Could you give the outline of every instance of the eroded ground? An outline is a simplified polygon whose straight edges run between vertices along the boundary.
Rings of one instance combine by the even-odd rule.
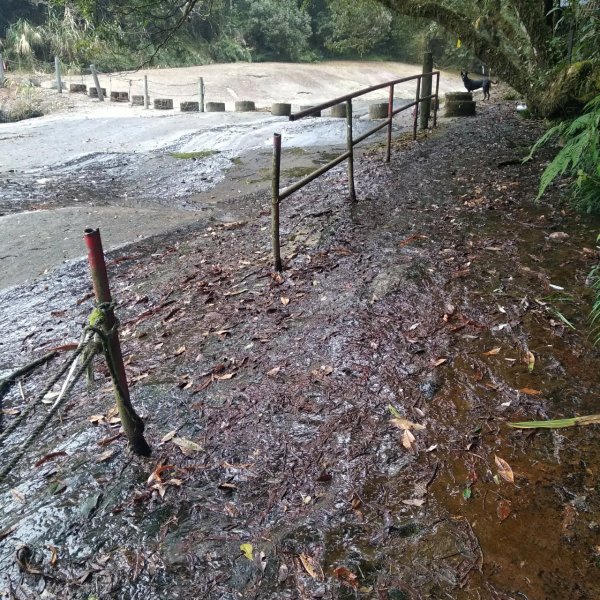
[[[595,426],[540,432],[512,430],[505,422],[597,413],[599,352],[591,347],[586,318],[591,299],[585,276],[600,257],[594,243],[599,223],[577,217],[559,203],[566,191],[555,187],[546,205],[532,206],[541,165],[519,163],[540,130],[537,124],[517,119],[511,105],[499,103],[481,106],[476,118],[451,122],[416,143],[400,140],[387,167],[379,147],[356,163],[358,202],[347,201],[345,173],[339,169],[288,199],[281,208],[286,270],[280,277],[270,269],[268,194],[244,195],[229,211],[231,217],[193,225],[172,234],[141,241],[110,255],[110,272],[135,405],[145,418],[152,459],[131,457],[115,420],[107,372],[100,364],[95,389],[77,388],[70,405],[2,485],[0,560],[5,597],[26,598],[360,598],[397,600],[403,598],[507,599],[594,598],[600,596],[598,565],[600,459]],[[76,339],[92,307],[85,265],[76,263],[31,285],[2,292],[0,364],[7,369]],[[2,418],[7,425],[60,364],[56,360],[4,397]],[[42,405],[32,423],[5,443],[3,457],[11,455],[46,409]],[[390,406],[404,418],[425,427],[408,433],[392,421]],[[184,455],[172,436],[199,444]]]

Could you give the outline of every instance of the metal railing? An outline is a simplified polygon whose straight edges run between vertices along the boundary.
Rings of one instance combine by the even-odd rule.
[[[440,71],[433,71],[378,84],[306,109],[291,115],[288,120],[295,121],[314,114],[342,103],[346,105],[346,151],[318,169],[286,188],[280,190],[281,156],[281,134],[275,133],[273,137],[272,200],[271,202],[272,228],[271,236],[274,266],[277,271],[282,271],[280,246],[279,208],[280,202],[347,159],[349,194],[352,201],[356,200],[354,180],[354,147],[387,126],[386,162],[390,162],[391,154],[392,130],[393,117],[403,111],[415,107],[413,114],[413,141],[417,136],[419,113],[421,103],[425,103],[425,110],[429,116],[430,102],[434,99],[433,127],[437,127],[437,118]],[[388,107],[388,116],[384,121],[356,138],[353,137],[353,99],[384,88],[389,88]],[[393,107],[395,85],[413,80],[417,81],[415,100],[396,109]],[[421,97],[421,89],[425,87],[430,93],[432,80],[435,75],[436,80],[435,91]]]

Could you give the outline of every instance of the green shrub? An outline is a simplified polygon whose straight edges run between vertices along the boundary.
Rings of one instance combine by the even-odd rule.
[[[586,105],[582,114],[578,117],[572,120],[562,122],[548,130],[535,144],[526,160],[530,159],[539,148],[552,140],[560,139],[564,141],[564,145],[542,174],[537,199],[541,197],[547,188],[556,178],[566,175],[572,177],[572,196],[575,207],[581,212],[600,214],[600,94]]]

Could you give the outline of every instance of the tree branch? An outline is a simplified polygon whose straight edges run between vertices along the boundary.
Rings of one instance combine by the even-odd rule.
[[[477,29],[472,21],[472,15],[463,14],[444,6],[439,2],[415,0],[379,0],[396,13],[433,20],[446,29],[459,36],[462,41],[469,46],[478,57],[485,62],[502,78],[523,94],[528,95],[531,91],[531,81],[525,65],[515,62],[502,47],[484,32]]]

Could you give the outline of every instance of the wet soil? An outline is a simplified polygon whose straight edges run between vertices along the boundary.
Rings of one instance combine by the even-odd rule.
[[[532,204],[545,157],[524,165],[519,162],[541,130],[540,123],[518,119],[509,103],[481,105],[475,118],[454,120],[415,142],[399,137],[389,166],[383,162],[381,148],[374,148],[356,163],[358,202],[348,201],[344,169],[336,169],[282,204],[283,275],[272,273],[269,252],[269,197],[260,190],[221,207],[231,218],[196,223],[170,234],[146,239],[110,253],[110,277],[121,323],[120,330],[134,403],[145,420],[154,456],[144,460],[129,454],[115,418],[107,370],[98,361],[95,387],[78,386],[70,404],[0,487],[0,561],[5,597],[86,598],[207,598],[530,599],[599,597],[600,463],[596,426],[550,431],[519,431],[507,427],[506,422],[597,413],[600,354],[590,343],[587,319],[591,297],[585,276],[600,257],[593,243],[600,223],[572,214],[565,204],[566,188],[554,187],[544,205]],[[24,286],[0,292],[0,376],[50,349],[76,340],[92,307],[85,266],[77,262]],[[11,390],[1,406],[5,427],[58,367],[61,357]],[[28,425],[5,442],[3,463],[48,409],[42,404]],[[407,433],[394,414],[422,426]]]

